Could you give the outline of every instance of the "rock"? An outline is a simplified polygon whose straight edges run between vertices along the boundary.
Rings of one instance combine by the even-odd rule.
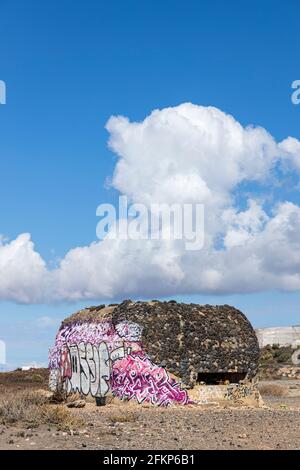
[[[70,408],[81,408],[85,407],[86,403],[85,400],[74,400],[76,401],[72,401],[68,403],[67,402],[67,407]]]

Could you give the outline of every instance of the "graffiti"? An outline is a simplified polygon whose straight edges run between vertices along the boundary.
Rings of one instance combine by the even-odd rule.
[[[232,401],[236,404],[244,404],[245,400],[250,399],[255,402],[259,403],[260,397],[257,387],[255,383],[251,383],[247,384],[239,383],[241,384],[232,384],[226,388],[225,398]]]
[[[116,330],[119,336],[126,339],[130,341],[140,341],[142,333],[142,328],[136,323],[127,321],[123,321],[116,325]]]
[[[224,389],[222,386],[214,385],[202,385],[199,387],[197,401],[202,404],[208,404],[217,403],[225,398],[224,395]]]
[[[69,350],[67,347],[64,347],[61,353],[61,375],[62,379],[71,378],[72,374],[72,370],[71,361]]]
[[[112,371],[112,391],[114,395],[122,399],[135,399],[138,403],[147,402],[159,405],[168,405],[174,402],[185,404],[188,402],[188,396],[186,391],[181,389],[179,384],[169,376],[165,368],[153,364],[147,356],[144,357],[128,355],[123,359],[118,361]]]
[[[52,369],[51,371],[50,369],[49,380],[49,389],[54,392],[58,390],[61,380],[60,376],[59,371],[58,369]]]
[[[122,358],[125,356],[125,350],[124,346],[121,347],[116,349],[110,353],[110,358],[112,362]],[[131,350],[131,348],[127,348],[127,354],[129,354]]]
[[[102,341],[106,342],[109,348],[110,352],[123,345],[124,339],[117,332],[113,324],[108,322],[103,322],[95,323],[89,322],[91,323],[76,323],[66,326],[60,329],[56,337],[55,346],[50,350],[49,357],[49,365],[50,369],[59,368],[61,360],[61,355],[64,348],[68,345],[77,345],[82,342],[88,344],[98,346]],[[141,345],[137,343],[133,346],[137,349],[141,349]]]
[[[159,405],[168,405],[172,403],[178,403],[185,404],[190,402],[187,393],[175,379],[170,377],[167,371],[153,363],[144,351],[140,341],[142,330],[138,324],[124,320],[115,326],[108,322],[71,324],[60,329],[57,335],[55,345],[50,351],[49,358],[50,375],[49,386],[53,391],[60,386],[68,393],[79,393],[96,397],[106,396],[109,392],[120,399],[135,400],[139,403],[147,402]]]
[[[61,356],[61,376],[67,393],[73,393],[78,392],[86,395],[90,394],[95,397],[105,396],[109,389],[110,366],[109,361],[109,352],[106,342],[101,342],[98,347],[89,343],[86,344],[82,342],[77,345],[71,345],[68,349],[64,349]]]
[[[198,394],[197,398],[197,402],[201,404],[216,404],[221,403],[225,401],[230,401],[234,405],[240,405],[247,404],[253,406],[260,406],[260,396],[257,388],[255,383],[250,382],[246,384],[244,383],[233,383],[229,385],[202,385],[197,389]]]
[[[121,400],[158,405],[211,403],[228,400],[231,407],[240,402],[248,404],[260,396],[249,380],[255,375],[259,350],[256,338],[250,324],[243,315],[240,325],[239,317],[243,314],[235,309],[204,306],[198,309],[195,304],[175,306],[175,301],[161,303],[155,300],[147,303],[133,302],[128,300],[119,305],[99,306],[83,309],[66,319],[57,333],[55,343],[49,354],[50,388],[60,390],[64,398],[68,394],[75,393],[95,397],[97,405],[102,405],[108,401],[105,397],[110,396]],[[233,383],[224,380],[218,385],[212,385],[219,375],[224,378],[227,370]],[[202,385],[202,376],[207,373],[212,375],[211,380],[207,380],[209,385]],[[220,314],[216,328],[211,322],[214,312]],[[232,323],[227,328],[228,318]]]

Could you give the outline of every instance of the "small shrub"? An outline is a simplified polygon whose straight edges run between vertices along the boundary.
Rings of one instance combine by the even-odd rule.
[[[2,423],[6,424],[10,424],[18,422],[34,423],[36,416],[36,409],[47,402],[47,398],[41,394],[34,392],[22,392],[9,397],[5,397],[0,400],[0,419]]]
[[[264,367],[265,366],[273,366],[285,364],[291,364],[291,357],[293,353],[293,348],[290,346],[280,346],[275,344],[271,346],[269,345],[261,349],[260,354],[260,365]]]
[[[32,427],[37,427],[41,424],[55,425],[60,429],[68,430],[75,427],[82,425],[83,423],[67,409],[62,405],[53,405],[49,404],[49,398],[44,394],[37,392],[22,392],[17,394],[16,394],[0,399],[0,422],[3,424],[8,424],[23,423]]]
[[[54,406],[52,405],[43,405],[39,411],[40,419],[41,423],[50,425],[54,425],[60,430],[70,430],[80,426],[84,424],[83,421],[71,413],[65,406],[61,405]]]
[[[28,379],[32,381],[32,382],[41,383],[42,383],[44,379],[43,378],[40,374],[33,374],[32,376],[28,376]]]

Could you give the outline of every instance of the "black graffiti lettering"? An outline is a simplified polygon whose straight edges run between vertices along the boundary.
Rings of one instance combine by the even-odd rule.
[[[90,394],[94,397],[100,397],[105,396],[108,392],[110,387],[109,383],[110,379],[110,364],[111,360],[109,350],[106,342],[101,342],[98,347],[89,343],[84,343],[82,342],[77,345],[72,345],[68,347],[68,354],[64,360],[69,362],[71,366],[71,377],[66,377],[63,382],[68,393],[74,392],[78,392],[86,395]],[[116,357],[124,357],[124,348],[122,347],[117,350]]]

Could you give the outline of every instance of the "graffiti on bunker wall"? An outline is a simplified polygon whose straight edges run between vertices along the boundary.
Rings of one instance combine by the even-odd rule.
[[[94,397],[101,397],[106,395],[110,388],[109,384],[111,372],[111,363],[124,357],[125,355],[125,347],[121,346],[110,353],[107,343],[103,341],[97,346],[88,343],[86,344],[82,342],[77,345],[72,345],[64,349],[61,356],[61,378],[64,384],[64,387],[67,393],[74,393],[78,392],[86,395],[90,394]]]
[[[101,342],[98,347],[89,343],[86,344],[82,342],[77,345],[71,345],[68,350],[63,352],[62,359],[62,379],[66,383],[65,388],[68,393],[75,392],[79,392],[85,395],[90,394],[95,397],[105,396],[108,391],[109,387],[108,383],[110,374],[109,361],[109,352],[106,342]]]
[[[142,333],[142,329],[138,324],[128,321],[124,321],[119,323],[118,323],[115,328],[119,336],[126,339],[126,340],[133,341],[139,341],[141,338]]]
[[[140,340],[141,336],[141,328],[136,324],[129,322],[122,322],[116,325],[106,322],[98,323],[72,324],[61,329],[57,335],[55,345],[50,352],[50,378],[49,382],[50,388],[54,390],[61,386],[68,393],[78,392],[86,395],[90,394],[95,397],[106,396],[109,392],[120,399],[135,400],[140,403],[145,402],[161,405],[167,405],[175,402],[184,404],[189,402],[187,393],[174,378],[170,377],[165,369],[153,363],[144,351]]]
[[[149,402],[160,405],[168,405],[174,402],[185,404],[189,402],[187,391],[181,389],[180,385],[176,380],[171,378],[165,368],[153,364],[147,356],[142,357],[138,356],[128,355],[118,362],[113,369],[112,378],[112,386],[113,394],[121,399],[130,399],[134,398],[138,403]]]
[[[63,386],[60,379],[60,374],[58,369],[50,369],[49,378],[49,386],[50,390],[54,391],[62,387],[59,386]]]

